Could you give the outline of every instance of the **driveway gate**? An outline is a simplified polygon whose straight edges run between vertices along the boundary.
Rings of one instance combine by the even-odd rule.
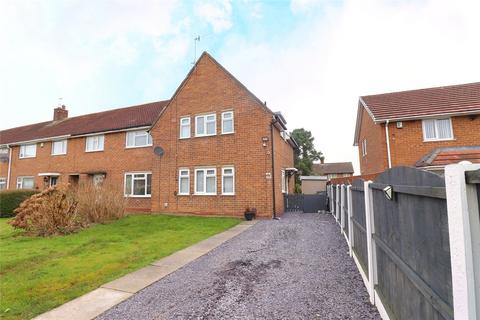
[[[284,194],[284,201],[285,211],[290,212],[294,211],[309,212],[307,213],[317,212],[323,210],[327,210],[327,197],[326,192],[322,192],[317,194]]]

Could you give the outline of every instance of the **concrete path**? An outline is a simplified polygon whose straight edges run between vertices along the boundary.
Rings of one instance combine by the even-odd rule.
[[[348,255],[348,250],[345,240],[332,216],[324,214],[287,214],[279,221],[271,220],[259,222],[241,234],[135,294],[98,317],[99,320],[116,319],[381,319],[376,308],[370,304],[365,287],[353,261]],[[164,265],[173,265],[173,261],[167,261]],[[110,288],[116,288],[115,284],[110,284]]]
[[[256,221],[249,222],[245,221],[234,227],[224,232],[220,233],[189,247],[157,261],[148,266],[138,270],[106,284],[95,290],[50,311],[38,316],[33,319],[42,320],[58,319],[81,320],[88,320],[93,319],[102,313],[130,297],[134,294],[166,276],[212,250],[228,240],[238,235],[246,230],[256,223]]]

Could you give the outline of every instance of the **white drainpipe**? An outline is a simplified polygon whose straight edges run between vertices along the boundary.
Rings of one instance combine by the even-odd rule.
[[[11,170],[11,166],[12,152],[12,148],[9,146],[8,145],[9,150],[9,154],[8,167],[7,180],[7,184],[6,188],[9,189],[10,182]]]
[[[385,130],[386,138],[387,149],[388,163],[388,168],[391,168],[391,154],[390,149],[389,134],[389,130],[388,126],[389,124],[389,120],[386,120]]]

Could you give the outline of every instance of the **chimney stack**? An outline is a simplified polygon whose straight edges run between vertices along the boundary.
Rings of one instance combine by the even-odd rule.
[[[324,156],[320,157],[321,164],[325,164],[324,163],[325,158],[323,157]]]
[[[68,111],[65,106],[66,105],[62,105],[54,109],[54,115],[53,120],[56,121],[62,120],[68,118]]]

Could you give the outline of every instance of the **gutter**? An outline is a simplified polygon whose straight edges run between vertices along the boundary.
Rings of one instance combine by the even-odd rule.
[[[385,128],[386,141],[387,147],[388,166],[388,168],[390,168],[392,167],[391,162],[391,153],[390,149],[389,134],[389,129],[388,127],[390,120],[387,119],[386,121]]]
[[[12,149],[8,144],[9,154],[8,170],[7,177],[7,185],[6,189],[9,189],[10,184],[11,170],[11,165],[12,153]]]

